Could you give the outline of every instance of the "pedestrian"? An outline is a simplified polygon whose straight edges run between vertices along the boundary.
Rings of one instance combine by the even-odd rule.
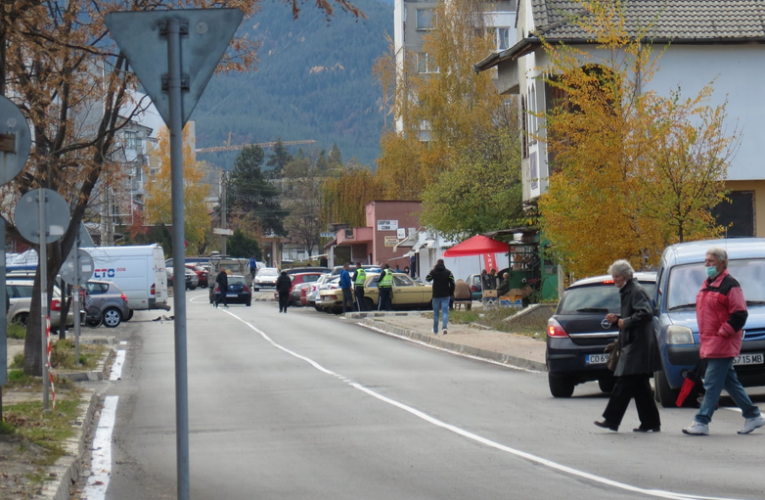
[[[508,293],[510,289],[509,273],[505,272],[502,276],[502,279],[497,289],[497,293],[498,297],[501,297]]]
[[[389,265],[386,263],[381,265],[381,273],[375,280],[378,284],[379,295],[378,304],[378,310],[392,311],[392,297],[393,275],[389,268]]]
[[[366,271],[364,270],[360,261],[356,262],[356,269],[353,276],[354,288],[354,293],[356,302],[357,310],[362,311],[366,310],[364,285],[366,280]]]
[[[491,289],[490,286],[490,278],[486,269],[483,269],[480,276],[482,290],[486,290]]]
[[[399,264],[396,264],[395,271],[396,273],[400,273],[401,271],[399,267]]]
[[[353,311],[353,305],[352,282],[349,271],[350,267],[350,263],[346,262],[343,267],[342,271],[340,273],[340,287],[342,291],[343,298],[342,313],[345,314],[347,310],[347,305],[350,304],[350,311]]]
[[[249,260],[249,265],[251,277],[254,279],[255,276],[257,272],[257,262],[254,256],[250,256],[252,257]]]
[[[281,271],[280,275],[277,279],[276,284],[276,288],[279,299],[279,312],[287,313],[287,309],[289,305],[290,295],[290,291],[292,286],[292,282],[286,271]]]
[[[455,280],[452,272],[445,267],[443,259],[438,259],[437,264],[426,277],[426,281],[432,282],[432,298],[433,320],[433,333],[437,336],[439,328],[439,312],[442,316],[443,335],[447,335],[447,328],[448,322],[450,301],[455,289]]]
[[[410,275],[410,268],[407,266],[406,266],[403,271],[405,274]]]
[[[748,316],[744,295],[739,283],[727,271],[728,259],[727,251],[719,247],[713,247],[708,250],[705,257],[705,263],[707,278],[703,283],[696,299],[696,313],[700,339],[700,358],[707,361],[704,383],[705,396],[691,426],[683,429],[683,433],[691,435],[709,435],[708,427],[717,406],[723,388],[741,410],[745,423],[739,434],[747,434],[765,425],[765,421],[758,408],[752,402],[739,380],[733,365],[734,360],[740,353],[742,341],[742,331]]]
[[[488,276],[489,276],[490,289],[494,290],[498,289],[497,288],[498,281],[497,270],[493,268],[491,268]]]
[[[658,348],[653,330],[652,313],[649,297],[641,285],[633,278],[634,270],[627,260],[617,260],[607,269],[619,291],[621,305],[620,314],[608,313],[605,319],[612,324],[618,324],[621,352],[614,372],[615,384],[603,416],[604,420],[594,422],[597,426],[617,431],[631,399],[634,398],[640,424],[633,432],[660,432],[661,423],[659,413],[655,403],[650,383],[650,376],[661,367]]]
[[[328,261],[326,256],[321,256],[320,259],[319,263],[320,267],[327,267],[328,265]]]
[[[219,292],[215,298],[215,307],[217,308],[220,302],[222,301],[224,306],[228,308],[227,300],[228,282],[228,276],[226,272],[226,268],[223,266],[221,266],[220,271],[216,277],[216,283],[218,284]]]

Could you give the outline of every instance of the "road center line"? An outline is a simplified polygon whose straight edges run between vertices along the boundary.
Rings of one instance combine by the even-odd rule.
[[[232,312],[223,310],[228,314],[241,322],[257,333],[274,347],[296,358],[303,360],[321,372],[339,379],[356,389],[369,395],[381,401],[398,408],[431,424],[484,445],[566,474],[618,489],[657,498],[661,498],[677,500],[735,500],[727,497],[712,497],[678,493],[662,490],[641,488],[569,467],[535,455],[516,449],[501,444],[442,421],[414,408],[387,397],[326,368],[318,363],[287,348],[275,342],[265,333]]]
[[[122,349],[123,350],[117,350],[115,360],[113,364],[109,380],[114,381],[120,380],[122,376],[122,371],[126,356],[126,350]]]

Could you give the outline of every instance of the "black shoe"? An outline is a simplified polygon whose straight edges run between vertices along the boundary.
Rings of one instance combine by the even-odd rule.
[[[612,423],[606,420],[602,420],[604,421],[595,421],[594,424],[599,427],[608,429],[612,431],[617,432],[618,430],[618,425]]]
[[[640,433],[647,433],[652,432],[656,433],[660,432],[660,426],[649,428],[644,427],[641,425],[640,427],[636,428],[633,429],[633,432]]]

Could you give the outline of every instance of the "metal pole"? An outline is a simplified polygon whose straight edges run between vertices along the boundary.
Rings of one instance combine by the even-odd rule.
[[[3,311],[0,315],[0,423],[3,423],[2,406],[2,387],[5,383],[7,378],[7,336],[6,285],[5,241],[6,231],[5,220],[0,217],[0,307]]]
[[[39,266],[41,277],[41,303],[40,307],[41,315],[41,345],[42,349],[41,356],[41,371],[43,382],[43,410],[49,410],[49,388],[47,348],[47,314],[48,304],[47,281],[47,235],[45,215],[46,195],[44,189],[40,188],[38,192],[39,221],[40,223],[39,234],[40,238],[39,253]]]
[[[187,369],[186,320],[185,258],[184,204],[183,181],[182,132],[183,126],[180,21],[174,17],[168,21],[167,37],[168,41],[169,98],[170,117],[171,179],[173,237],[174,301],[175,364],[176,386],[177,477],[177,492],[179,500],[189,500],[189,494],[188,388]]]
[[[227,226],[226,217],[227,219],[227,182],[226,177],[224,172],[221,178],[223,183],[222,188],[222,196],[223,200],[222,207],[222,214],[221,227],[225,229]],[[226,257],[227,253],[227,237],[224,233],[221,237],[222,241],[221,246],[221,255]]]
[[[80,304],[79,289],[80,273],[79,250],[80,242],[79,235],[75,237],[74,254],[74,278],[72,308],[73,308],[75,341],[75,362],[76,366],[80,366],[80,319]]]

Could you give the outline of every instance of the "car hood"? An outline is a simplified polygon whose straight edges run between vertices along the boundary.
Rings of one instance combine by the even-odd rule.
[[[696,311],[692,309],[669,312],[667,316],[671,324],[690,328],[694,333],[698,333],[698,329],[696,315]],[[748,307],[748,317],[744,329],[758,329],[765,328],[765,307],[762,306]]]

